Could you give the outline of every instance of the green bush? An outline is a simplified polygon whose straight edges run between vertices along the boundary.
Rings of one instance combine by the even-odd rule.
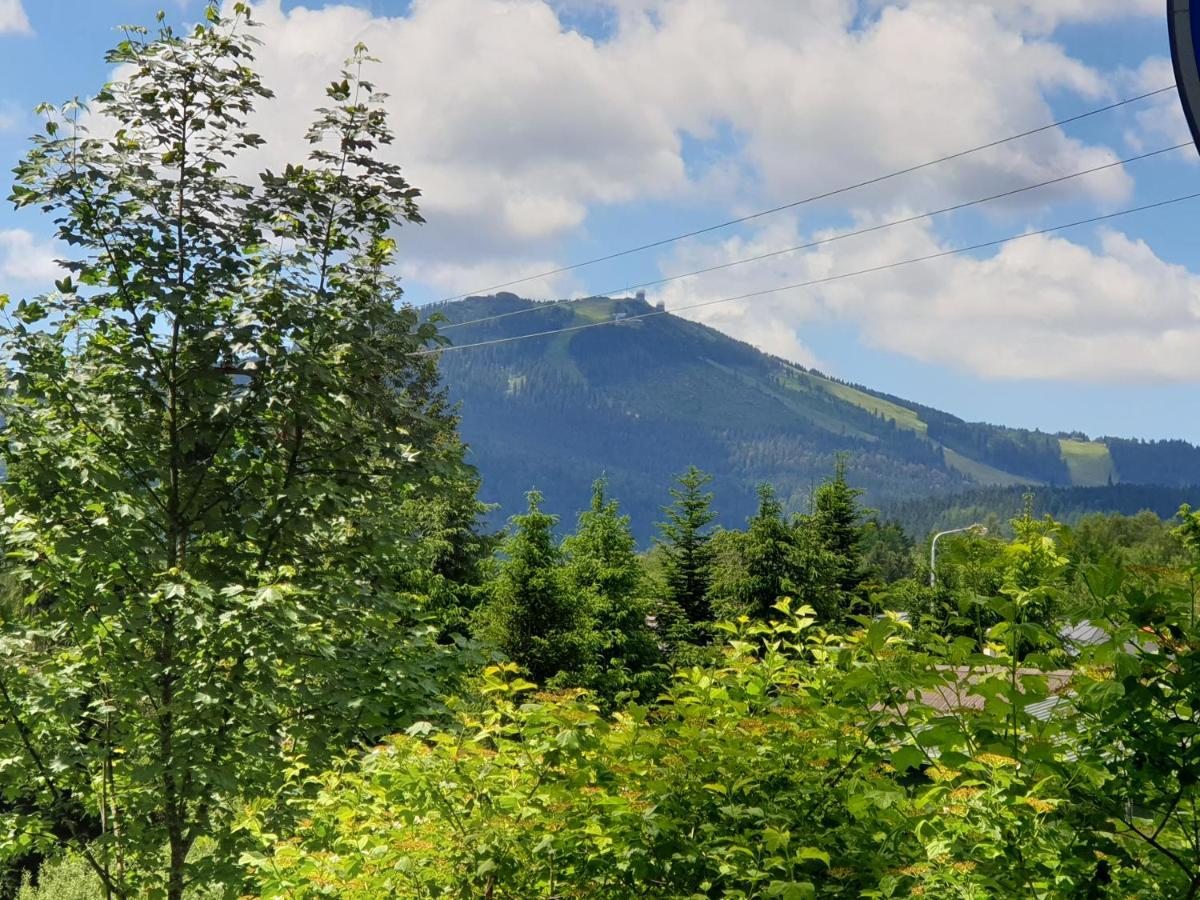
[[[64,855],[46,860],[40,867],[36,882],[27,873],[14,900],[108,900],[101,881],[94,870],[81,855],[69,852]],[[226,895],[222,888],[215,886],[190,886],[184,893],[185,900],[211,900]],[[201,858],[211,853],[213,846],[212,841],[198,841],[192,853],[193,860]]]
[[[27,875],[17,895],[17,900],[105,900],[104,890],[97,875],[83,858],[73,853],[47,861],[40,868],[36,887]]]
[[[1076,672],[1040,671],[1036,655],[980,655],[969,638],[913,644],[899,619],[864,620],[852,636],[831,636],[815,627],[811,609],[785,613],[782,624],[726,624],[727,642],[718,665],[683,670],[658,707],[632,706],[608,720],[584,691],[541,693],[512,666],[493,668],[485,675],[483,707],[462,712],[456,730],[419,725],[333,772],[311,779],[299,832],[280,838],[247,821],[265,851],[246,855],[263,897],[317,897],[670,898],[941,897],[953,898],[1186,896],[1200,884],[1194,801],[1200,799],[1190,741],[1199,675],[1195,635],[1178,639],[1186,608],[1178,604],[1154,639],[1139,629],[1135,595],[1124,595],[1118,574],[1095,575],[1096,605],[1104,607],[1114,640],[1088,651]],[[1015,545],[1005,601],[1015,610],[1041,603],[1038,586],[1020,580],[1052,553],[1049,543]],[[991,647],[1015,646],[1009,632],[1037,644],[1036,626],[1018,616],[992,628]]]
[[[843,680],[807,617],[770,629],[771,644],[758,656],[766,626],[741,626],[719,669],[682,672],[661,709],[633,705],[608,721],[583,691],[540,693],[511,666],[489,669],[483,690],[489,701],[483,712],[462,715],[460,731],[411,730],[369,753],[363,762],[317,780],[318,792],[301,835],[278,843],[271,855],[250,858],[263,878],[263,896],[413,897],[546,896],[630,897],[641,893],[811,896],[815,883],[829,880],[830,851],[804,844],[805,822],[829,816],[827,797],[839,775],[861,782],[887,778],[865,767],[850,707],[827,706],[822,698]],[[830,826],[848,845],[867,845],[862,826],[846,815]]]

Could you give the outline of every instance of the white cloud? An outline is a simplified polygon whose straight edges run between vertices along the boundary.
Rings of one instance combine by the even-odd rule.
[[[1095,22],[1144,16],[1163,16],[1165,6],[1158,0],[967,0],[968,4],[990,9],[999,17],[1013,21],[1025,28],[1040,29],[1047,32],[1064,23]]]
[[[23,118],[15,104],[8,102],[0,102],[0,131],[5,131],[14,128],[21,122]]]
[[[1104,74],[1071,55],[1053,37],[1058,25],[1162,15],[1161,0],[415,0],[404,16],[381,17],[349,4],[284,10],[278,0],[259,0],[261,71],[278,96],[255,125],[271,141],[272,164],[304,155],[306,118],[354,44],[363,40],[382,61],[369,75],[386,92],[397,138],[393,152],[423,196],[427,225],[402,234],[403,275],[450,295],[557,267],[569,238],[586,238],[591,214],[609,204],[725,204],[739,214],[901,168],[1052,121],[1051,93],[1075,109],[1164,86],[1173,80],[1168,61],[1155,57],[1132,71]],[[1200,378],[1200,278],[1120,233],[1105,233],[1095,249],[1049,235],[1016,242],[985,258],[955,257],[810,289],[697,311],[693,316],[780,355],[817,366],[803,334],[812,323],[851,322],[871,346],[990,378],[1040,378],[1082,381],[1179,381]],[[820,208],[870,224],[1112,162],[1116,151],[1054,130],[838,199]],[[672,307],[935,253],[949,246],[929,222],[837,243],[813,252],[666,286],[660,295]],[[670,274],[804,242],[815,235],[808,221],[780,215],[748,236],[674,246],[662,266]],[[1117,140],[1142,152],[1184,137],[1177,101],[1169,94],[1129,111],[1137,124]],[[1134,193],[1130,174],[1114,169],[1069,184],[1071,197],[1111,209]],[[1002,209],[1011,226],[1065,195],[1066,188],[1022,196]],[[531,296],[560,296],[581,289],[576,274],[568,273],[519,287]],[[578,12],[605,14],[612,28],[601,38],[587,37],[564,24]],[[733,151],[697,167],[684,144],[712,139]]]
[[[32,33],[31,25],[20,0],[0,0],[0,34],[28,34]]]
[[[1177,92],[1172,90],[1143,103],[1136,113],[1134,120],[1136,126],[1126,131],[1125,138],[1128,145],[1138,151],[1149,150],[1151,145],[1191,143],[1191,136]],[[1137,69],[1119,73],[1118,80],[1123,89],[1133,93],[1151,92],[1175,83],[1175,76],[1171,60],[1166,57],[1152,57],[1143,61]],[[1189,147],[1181,151],[1189,160],[1196,161],[1196,152]]]
[[[1182,382],[1200,379],[1200,276],[1160,259],[1146,244],[1116,232],[1103,232],[1096,251],[1061,237],[1036,236],[1009,243],[989,258],[951,257],[792,292],[684,313],[757,343],[765,327],[800,337],[808,324],[837,320],[855,323],[867,344],[925,362],[946,365],[971,374],[996,379],[1050,379],[1080,382]],[[755,266],[731,270],[700,285],[690,281],[672,283],[661,294],[669,308],[883,265],[949,250],[924,224],[894,229],[872,239],[854,239],[774,262],[761,271]],[[796,227],[776,224],[750,240],[681,248],[670,268],[680,271],[802,242]]]
[[[744,137],[746,158],[771,197],[796,197],[915,164],[1054,120],[1043,93],[1064,88],[1092,99],[1107,90],[1101,76],[1050,43],[1026,39],[1000,24],[989,8],[930,0],[886,9],[862,31],[845,23],[852,4],[814,29],[805,9],[829,0],[789,4],[789,14],[772,15],[779,5],[762,1],[697,0],[664,4],[655,21],[612,45],[645,85],[642,93],[675,112],[679,127],[702,135],[716,122],[727,122]],[[938,190],[953,194],[1032,180],[1113,159],[1112,153],[1051,132],[855,196],[854,201],[873,205],[901,190],[908,194]],[[1130,183],[1116,171],[1091,185],[1106,201],[1125,196]]]
[[[622,202],[684,185],[678,138],[669,120],[624,93],[619,74],[597,57],[597,46],[578,35],[563,32],[553,11],[543,3],[512,0],[417,0],[409,18],[371,18],[365,11],[343,6],[283,13],[276,2],[264,4],[256,11],[267,26],[260,60],[266,80],[281,96],[274,110],[294,134],[305,126],[297,111],[311,109],[355,42],[362,39],[385,61],[369,75],[393,97],[389,107],[398,136],[396,152],[426,196],[425,209],[449,217],[486,211],[498,230],[521,242],[540,240],[580,225],[591,202]]]
[[[35,283],[49,289],[53,280],[61,279],[65,273],[57,264],[53,243],[38,240],[28,231],[21,229],[0,229],[0,278],[3,282],[14,281],[24,284]],[[5,287],[0,283],[0,292],[5,292]]]
[[[570,273],[558,273],[548,276],[533,278],[541,273],[554,270],[559,264],[549,259],[527,261],[515,266],[511,261],[457,262],[440,262],[408,259],[401,263],[400,274],[405,278],[439,286],[449,295],[455,296],[492,285],[498,285],[529,276],[531,280],[507,289],[513,292],[532,297],[564,297],[581,294],[581,288]]]
[[[283,10],[278,0],[263,0],[255,7],[264,27],[260,61],[266,81],[279,95],[258,126],[279,150],[300,156],[305,118],[355,42],[364,40],[383,61],[370,75],[391,97],[396,157],[424,193],[423,211],[431,224],[406,232],[402,246],[420,272],[449,293],[467,267],[527,268],[582,232],[598,206],[634,202],[711,200],[714,185],[749,209],[896,169],[1052,120],[1047,91],[1066,91],[1088,100],[1110,96],[1105,78],[1042,36],[1044,23],[1123,14],[1129,0],[1005,0],[1001,3],[915,0],[864,17],[854,0],[567,0],[566,6],[610,9],[617,28],[599,42],[568,29],[547,0],[415,0],[406,17],[373,17],[363,9],[343,5]],[[1113,161],[1115,153],[1054,131],[847,199],[865,209],[920,194],[934,204]],[[690,174],[682,151],[686,136],[709,139],[720,132],[737,135],[739,158]],[[1103,205],[1128,197],[1133,182],[1116,168],[1079,186]]]
[[[994,378],[1045,378],[1069,381],[1193,381],[1200,377],[1200,362],[1194,349],[1200,338],[1200,277],[1158,258],[1148,246],[1118,233],[1105,233],[1098,253],[1062,238],[1036,237],[1009,245],[988,260],[959,259],[931,285],[924,274],[897,280],[873,297],[871,304],[882,311],[878,319],[863,317],[864,333],[876,345]],[[857,301],[868,300],[864,290]],[[857,302],[847,294],[843,302]]]
[[[1163,11],[1160,0],[960,0],[955,6],[984,8],[1006,22],[1015,22],[1022,27],[1050,29],[1067,22],[1095,22],[1144,16],[1161,16]],[[882,8],[918,6],[931,0],[865,0],[858,4],[851,0],[823,0],[818,4],[794,4],[792,11],[782,10],[783,14],[794,16],[795,20],[808,27],[831,22],[842,27],[852,24],[862,11],[876,13]],[[555,5],[560,8],[578,11],[612,10],[615,14],[646,13],[655,15],[681,0],[556,0]],[[770,10],[772,4],[750,0],[747,9],[771,30],[779,20],[780,10]],[[762,12],[770,9],[769,17],[763,18]]]

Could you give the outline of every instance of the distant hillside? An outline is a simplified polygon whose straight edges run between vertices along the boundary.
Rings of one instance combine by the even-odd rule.
[[[1027,495],[1031,497],[1035,517],[1049,516],[1067,524],[1073,524],[1086,515],[1096,513],[1132,515],[1149,510],[1164,519],[1171,519],[1183,504],[1200,505],[1200,487],[1173,487],[1122,484],[1109,487],[981,487],[963,494],[883,503],[880,512],[882,518],[900,523],[909,535],[921,539],[937,531],[984,523],[1006,534],[1010,531],[1008,523],[1023,512]]]
[[[771,356],[706,326],[668,315],[444,355],[441,373],[453,400],[461,404],[463,432],[483,477],[483,499],[499,505],[496,522],[520,509],[529,488],[542,490],[548,510],[568,518],[585,505],[591,480],[604,473],[630,516],[639,540],[649,539],[673,475],[692,463],[712,473],[721,523],[737,527],[753,511],[755,485],[771,481],[791,508],[803,509],[814,485],[829,473],[839,452],[850,455],[849,476],[874,505],[963,493],[979,486],[1093,486],[1160,483],[1176,487],[1200,482],[1200,449],[1182,442],[1151,443],[1114,439],[1093,441],[967,422],[937,410],[825,376]],[[526,314],[451,330],[447,335],[460,344],[565,327],[652,311],[643,300],[601,299],[551,307],[503,294],[442,305],[434,310],[452,323],[541,306]]]

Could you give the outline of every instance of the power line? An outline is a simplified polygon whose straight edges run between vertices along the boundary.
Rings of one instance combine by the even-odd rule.
[[[1166,87],[1134,96],[1045,125],[889,173],[782,205],[699,229],[531,275],[445,298],[443,303],[475,295],[481,295],[528,282],[624,257],[743,223],[878,184],[903,176],[1073,123],[1174,90],[1176,85]]]
[[[1127,158],[1048,180],[935,210],[838,234],[825,238],[761,254],[653,280],[632,284],[578,298],[573,298],[449,324],[441,328],[443,332],[467,326],[476,325],[598,298],[615,296],[639,289],[657,286],[692,277],[728,269],[838,242],[846,239],[876,232],[1007,198],[1121,166],[1149,159],[1192,146],[1191,141]]]
[[[670,311],[658,310],[628,316],[620,321],[610,319],[526,334],[493,339],[467,344],[438,347],[415,352],[412,356],[440,355],[445,353],[498,345],[617,324],[770,295],[807,287],[817,286],[990,248],[1017,241],[1111,220],[1141,212],[1149,211],[1200,198],[1200,192],[1174,198],[1021,234],[936,253],[803,282],[677,307]]]

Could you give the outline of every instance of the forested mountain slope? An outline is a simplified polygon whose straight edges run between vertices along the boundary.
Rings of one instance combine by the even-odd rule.
[[[915,403],[830,378],[766,354],[710,328],[669,314],[529,340],[442,354],[441,370],[452,400],[461,404],[462,431],[483,478],[483,499],[499,505],[496,522],[520,509],[531,487],[544,492],[547,510],[568,517],[585,505],[591,481],[603,473],[631,518],[639,541],[650,537],[672,476],[692,463],[713,474],[716,505],[724,525],[741,525],[754,507],[754,487],[763,480],[775,484],[787,505],[803,509],[812,487],[831,471],[838,453],[849,454],[848,477],[875,504],[967,492],[979,486],[1047,485],[1100,487],[1118,483],[1180,486],[1200,483],[1200,449],[1182,442],[1149,443],[1109,439],[1099,441],[972,423]],[[636,299],[599,299],[545,308],[485,323],[452,328],[446,335],[458,345],[652,312],[650,304]],[[441,305],[432,310],[454,323],[540,306],[509,293]]]

